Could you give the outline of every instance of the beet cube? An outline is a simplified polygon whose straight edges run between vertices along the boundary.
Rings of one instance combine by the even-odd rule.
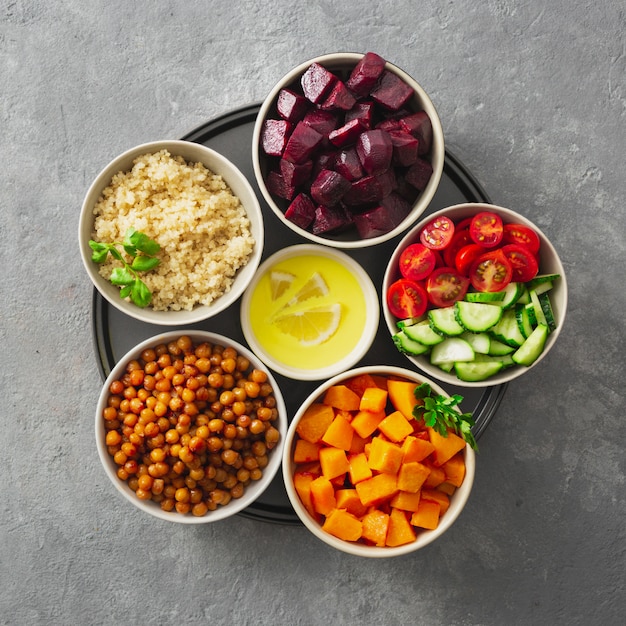
[[[317,109],[312,109],[304,117],[302,121],[314,129],[325,137],[336,128],[339,122],[339,116],[334,112]]]
[[[376,128],[390,132],[394,130],[401,130],[402,128],[399,119],[395,118],[389,118],[379,122],[376,126]]]
[[[308,195],[300,192],[293,200],[290,204],[285,213],[286,218],[301,228],[306,229],[311,225],[315,217],[316,206]]]
[[[427,153],[430,149],[432,142],[432,123],[428,115],[425,111],[420,111],[399,119],[401,127],[419,140],[419,147],[418,154],[422,155]]]
[[[279,171],[274,170],[269,172],[265,179],[266,185],[271,194],[290,201],[295,195],[295,187],[288,185]]]
[[[370,174],[374,174],[382,172],[388,169],[391,163],[391,159],[393,154],[393,145],[389,133],[383,130],[377,129],[373,129],[362,133],[359,137],[356,144],[356,150],[364,170]]]
[[[310,106],[309,101],[301,95],[291,90],[285,88],[280,90],[277,99],[277,112],[282,118],[294,124],[302,119]]]
[[[433,171],[431,163],[419,157],[416,162],[408,169],[405,175],[405,180],[417,189],[421,191],[425,188],[429,181]]]
[[[318,63],[313,62],[301,77],[301,84],[304,95],[307,99],[315,104],[319,103],[330,90],[337,80],[336,76]]]
[[[359,119],[363,128],[367,130],[373,127],[374,107],[374,103],[370,101],[366,102],[357,102],[350,110],[345,112],[345,121],[346,123],[354,119]]]
[[[376,84],[385,69],[386,62],[382,57],[372,52],[367,52],[357,64],[346,82],[346,86],[355,94],[360,97],[366,96]]]
[[[285,159],[281,159],[279,162],[279,169],[286,185],[296,187],[307,181],[311,174],[313,167],[313,162],[309,160],[299,164],[293,163]]]
[[[402,130],[394,130],[389,133],[393,148],[393,152],[392,163],[402,166],[408,166],[414,164],[418,157],[419,141],[414,136]]]
[[[295,163],[302,163],[310,159],[312,154],[323,139],[323,135],[307,124],[302,121],[299,121],[288,140],[287,144],[283,153],[283,158]]]
[[[354,223],[360,236],[365,239],[383,235],[397,227],[410,211],[410,205],[400,198],[396,201],[395,197],[388,196],[389,201],[376,207],[359,214],[353,216]]]
[[[289,137],[293,129],[293,125],[289,122],[285,120],[281,120],[267,119],[263,124],[261,135],[261,145],[264,152],[270,156],[282,156]]]
[[[338,203],[342,197],[351,187],[351,183],[338,172],[330,170],[322,170],[315,179],[311,185],[311,196],[318,204],[332,206]]]
[[[338,110],[347,111],[351,109],[356,102],[355,98],[342,81],[337,80],[331,89],[328,95],[323,102],[319,105],[322,110]]]
[[[349,181],[353,181],[363,177],[364,173],[363,169],[355,148],[344,149],[337,153],[334,165],[334,169]]]
[[[395,187],[395,176],[391,169],[380,174],[366,176],[356,181],[352,182],[350,190],[346,192],[343,198],[343,202],[348,206],[353,207],[357,207],[374,203],[380,203]]]
[[[389,110],[396,111],[400,109],[406,104],[413,94],[413,89],[398,76],[390,71],[385,70],[377,86],[371,92],[371,97],[383,107]]]
[[[353,221],[351,216],[341,206],[330,207],[321,205],[316,208],[314,221],[312,227],[312,232],[317,235],[343,230],[352,225]]]
[[[359,136],[364,130],[360,119],[356,118],[348,122],[339,128],[334,130],[329,133],[328,138],[331,143],[338,147],[343,147],[355,143]]]

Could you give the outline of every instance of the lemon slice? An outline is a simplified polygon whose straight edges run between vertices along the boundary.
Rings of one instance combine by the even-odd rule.
[[[271,300],[274,301],[281,297],[289,288],[292,284],[296,277],[293,273],[280,270],[272,270],[270,273],[270,284]]]
[[[284,333],[295,337],[301,345],[306,346],[318,345],[326,341],[336,332],[341,320],[341,305],[337,303],[321,306],[284,314],[272,322]]]
[[[289,301],[285,306],[292,306],[304,302],[313,297],[321,297],[326,295],[330,292],[327,284],[323,277],[316,271]]]

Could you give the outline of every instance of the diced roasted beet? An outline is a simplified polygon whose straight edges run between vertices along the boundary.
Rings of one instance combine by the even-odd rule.
[[[362,177],[365,174],[355,148],[351,147],[338,152],[335,159],[334,169],[344,177],[350,181],[354,181]]]
[[[355,208],[364,205],[381,202],[385,196],[389,194],[395,187],[395,176],[392,169],[390,169],[380,174],[366,176],[356,181],[352,182],[350,190],[345,193],[343,197],[343,202],[348,206]]]
[[[285,213],[286,218],[301,228],[306,229],[310,226],[315,218],[315,214],[316,206],[309,196],[304,193],[299,193],[290,204]]]
[[[302,119],[312,104],[303,96],[289,89],[280,89],[277,97],[277,101],[276,105],[278,114],[284,119],[294,124]]]
[[[402,166],[408,166],[414,164],[418,157],[419,140],[409,133],[402,130],[392,130],[389,134],[393,147],[393,152],[392,163]]]
[[[400,196],[405,200],[412,206],[415,202],[420,193],[417,189],[407,182],[404,175],[398,175],[396,178],[396,183],[394,193]]]
[[[360,135],[364,130],[360,119],[356,118],[346,123],[339,128],[330,132],[328,136],[329,141],[334,145],[338,147],[344,147],[355,143]]]
[[[279,169],[286,185],[296,187],[306,182],[310,177],[313,167],[313,162],[309,160],[299,164],[293,163],[285,159],[281,159],[279,163]]]
[[[312,232],[317,235],[335,232],[343,230],[352,225],[353,219],[351,215],[340,206],[328,207],[330,206],[321,205],[316,208],[314,221],[312,227]]]
[[[350,74],[350,76],[346,82],[346,86],[355,94],[360,97],[366,96],[376,84],[385,69],[385,60],[374,52],[367,52],[357,64]]]
[[[396,226],[406,218],[410,212],[413,204],[394,191],[381,200],[381,205],[386,208]]]
[[[337,80],[337,77],[331,72],[316,62],[313,62],[301,77],[301,84],[304,95],[307,99],[315,104],[321,102]]]
[[[338,172],[331,170],[322,170],[311,184],[311,196],[318,204],[332,206],[338,203],[342,197],[351,187],[351,183]]]
[[[359,119],[363,128],[368,131],[373,126],[374,110],[374,103],[370,101],[365,102],[357,102],[350,110],[345,112],[345,121],[346,123],[354,119]]]
[[[347,111],[351,109],[356,102],[355,98],[342,81],[337,80],[324,100],[319,106],[323,110],[338,110]]]
[[[372,238],[378,236],[384,235],[398,226],[410,211],[410,205],[399,198],[388,196],[388,201],[374,208],[368,210],[362,213],[353,215],[353,219],[360,236],[365,239]]]
[[[290,201],[295,195],[295,187],[289,186],[284,179],[280,172],[274,170],[269,172],[266,178],[266,185],[271,194]]]
[[[310,159],[312,154],[323,139],[323,135],[307,124],[302,121],[299,121],[288,140],[287,144],[283,153],[283,158],[296,163],[302,163]]]
[[[428,115],[424,110],[407,116],[400,119],[400,123],[403,129],[410,133],[419,140],[419,148],[418,153],[421,155],[426,154],[430,149],[432,142],[432,123]]]
[[[393,150],[393,146],[388,132],[378,129],[373,129],[361,133],[356,144],[356,150],[364,170],[370,174],[374,174],[382,172],[386,170],[390,167]]]
[[[268,119],[264,121],[261,133],[261,145],[264,152],[270,156],[282,156],[290,135],[294,128],[292,124],[285,120],[280,120]]]
[[[389,70],[385,70],[382,75],[377,85],[371,92],[371,96],[375,101],[388,110],[396,111],[402,108],[408,101],[414,93],[412,88],[398,76]]]
[[[396,118],[388,118],[383,120],[376,125],[376,128],[390,132],[393,130],[401,130],[400,120]]]
[[[431,163],[419,157],[416,162],[408,169],[405,175],[405,180],[417,189],[421,191],[425,188],[433,172],[433,168]]]
[[[311,109],[304,117],[302,121],[313,128],[325,137],[339,125],[339,116],[336,112],[320,110],[321,109]]]

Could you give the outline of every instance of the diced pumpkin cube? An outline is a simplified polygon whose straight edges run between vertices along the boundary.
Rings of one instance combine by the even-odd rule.
[[[423,489],[421,493],[423,499],[433,501],[439,503],[440,507],[440,511],[439,516],[443,515],[449,508],[450,500],[447,494],[437,489]]]
[[[362,522],[356,517],[344,509],[334,509],[329,513],[324,522],[322,529],[326,532],[345,541],[358,541],[362,535]]]
[[[391,379],[387,381],[387,387],[390,401],[394,408],[402,413],[406,419],[410,420],[414,419],[413,412],[415,405],[422,402],[415,397],[414,392],[418,385],[414,382],[403,380],[395,380]]]
[[[397,493],[390,501],[390,506],[403,510],[413,512],[417,511],[421,497],[421,493],[419,491],[414,493],[403,491],[398,491]]]
[[[354,411],[358,410],[360,402],[359,396],[345,385],[334,385],[329,387],[324,396],[323,403],[338,409],[349,411]]]
[[[301,501],[305,508],[313,517],[317,518],[316,512],[313,507],[311,493],[311,483],[316,477],[315,475],[308,472],[296,472],[293,477],[295,489]]]
[[[328,515],[336,506],[335,490],[331,482],[324,476],[321,476],[314,479],[310,484],[311,494],[311,498],[314,511],[322,515]]]
[[[400,446],[381,437],[377,436],[372,439],[369,450],[368,463],[371,469],[377,471],[391,474],[395,474],[399,471],[402,460],[402,450]]]
[[[349,454],[356,454],[364,452],[366,445],[370,439],[362,437],[355,432],[353,436],[350,448],[348,451]]]
[[[322,442],[328,445],[345,450],[349,450],[351,444],[354,431],[348,420],[344,416],[342,413],[338,413],[328,427],[322,438]]]
[[[403,462],[421,461],[425,459],[434,451],[434,447],[430,441],[422,439],[413,435],[409,435],[405,439],[402,445],[403,455]]]
[[[460,487],[464,479],[466,470],[464,457],[462,453],[458,453],[441,466],[446,476],[446,481],[456,487]]]
[[[364,452],[357,454],[348,457],[349,468],[348,470],[351,482],[355,485],[363,480],[365,480],[372,477],[372,471],[369,466],[367,457]]]
[[[456,490],[456,487],[450,483],[446,482],[444,482],[437,486],[437,490],[438,490],[444,493],[449,496],[452,496]]]
[[[416,462],[402,463],[398,475],[398,488],[401,490],[413,493],[419,492],[431,472],[430,468],[423,464],[415,461]]]
[[[297,439],[294,450],[293,457],[294,462],[298,464],[316,461],[319,459],[319,455],[320,445],[316,443],[312,443],[304,439]]]
[[[384,411],[377,412],[363,411],[359,411],[351,422],[351,426],[356,433],[363,438],[367,438],[374,433],[380,423],[386,416]]]
[[[373,509],[364,515],[362,519],[362,538],[379,547],[385,546],[389,523],[389,514],[377,509]]]
[[[391,474],[381,473],[356,484],[355,487],[361,501],[366,506],[375,506],[394,496],[397,490],[397,480],[395,474]]]
[[[366,373],[364,374],[360,374],[351,378],[344,384],[361,398],[366,389],[370,387],[376,387],[377,385],[375,380],[372,375]]]
[[[385,410],[388,396],[388,392],[378,387],[373,386],[365,389],[361,397],[359,408],[362,411],[368,411],[374,413],[379,413]]]
[[[418,510],[412,514],[411,521],[412,526],[433,530],[437,528],[439,522],[440,512],[440,506],[438,502],[436,502],[422,498]]]
[[[379,423],[378,428],[389,440],[396,442],[400,442],[413,432],[413,426],[400,411],[394,411]]]
[[[389,525],[386,543],[387,546],[392,547],[403,545],[413,542],[416,538],[416,531],[410,523],[406,512],[400,509],[392,508],[389,519]]]
[[[440,466],[453,457],[455,454],[464,449],[465,445],[465,440],[452,432],[448,432],[446,438],[433,429],[429,427],[427,430],[431,442],[435,448],[433,452],[433,461],[436,466]]]
[[[429,488],[433,488],[437,487],[445,481],[445,474],[443,469],[431,465],[429,466],[430,472],[428,476],[424,482],[424,487]]]
[[[331,447],[324,447],[320,449],[319,458],[323,476],[329,480],[345,475],[349,468],[347,456],[345,451],[339,448]]]
[[[336,504],[337,509],[343,509],[360,518],[366,514],[367,508],[362,503],[355,488],[343,488],[335,490]]]
[[[329,426],[334,419],[335,415],[333,408],[327,405],[320,403],[313,403],[308,407],[298,423],[296,431],[301,438],[313,443],[319,442]]]

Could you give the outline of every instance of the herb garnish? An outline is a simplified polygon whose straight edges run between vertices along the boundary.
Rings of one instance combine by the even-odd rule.
[[[142,308],[146,307],[152,299],[152,294],[148,287],[138,276],[138,272],[146,272],[155,268],[161,261],[155,256],[160,250],[160,245],[143,233],[131,228],[126,233],[122,243],[102,243],[90,240],[89,245],[93,251],[91,260],[99,264],[104,263],[109,253],[116,259],[122,263],[124,267],[117,267],[113,269],[110,279],[112,284],[121,286],[120,294],[122,298],[130,297],[133,303]],[[133,259],[128,262],[117,247],[122,246],[126,254]]]
[[[453,430],[463,438],[474,450],[478,450],[477,443],[470,429],[475,423],[471,413],[462,413],[456,408],[463,399],[460,395],[445,396],[441,395],[433,395],[431,387],[428,383],[421,383],[414,391],[415,398],[423,399],[423,405],[419,404],[414,407],[413,414],[418,419],[423,417],[425,425],[433,428],[442,436],[446,437],[449,429]]]

